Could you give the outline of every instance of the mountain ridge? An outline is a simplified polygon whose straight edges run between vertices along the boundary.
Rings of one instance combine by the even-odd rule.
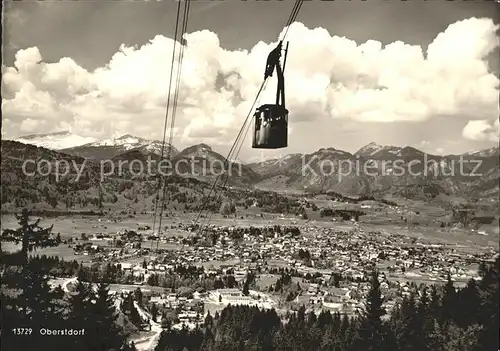
[[[88,152],[82,152],[80,148],[91,148],[102,147],[117,148],[117,152],[123,152],[129,150],[140,148],[146,151],[161,154],[161,149],[162,141],[149,139],[128,134],[123,134],[117,137],[98,140],[91,137],[84,137],[65,131],[40,134],[31,134],[13,139],[7,139],[21,142],[21,143],[44,147],[48,149],[59,150],[65,153],[72,154],[77,154],[79,153],[88,154]],[[399,156],[404,156],[405,153],[412,153],[416,151],[419,153],[435,156],[424,152],[413,146],[409,146],[381,145],[374,142],[370,142],[353,153],[331,147],[321,148],[311,154],[319,152],[323,150],[336,151],[364,158],[374,157],[377,158]],[[459,154],[453,154],[445,155],[445,157],[462,156],[477,156],[486,157],[498,155],[500,154],[498,146],[488,148],[479,150],[475,150]],[[36,139],[51,138],[54,137],[75,137],[75,142],[79,145],[60,147],[56,142],[55,145]],[[298,155],[307,155],[307,153],[288,154],[284,157],[292,157]],[[172,153],[176,154],[180,152],[175,146],[171,145]],[[204,143],[196,144],[211,150],[210,146]],[[166,147],[163,154],[167,155],[169,144],[165,143]],[[193,145],[181,150],[183,151],[197,145]],[[265,160],[267,161],[278,160],[279,158]],[[86,139],[93,141],[83,143]]]
[[[498,187],[499,173],[498,147],[456,155],[443,156],[427,154],[413,146],[386,146],[370,143],[353,154],[333,147],[322,148],[314,152],[290,154],[277,159],[269,159],[261,162],[245,163],[231,162],[231,173],[227,184],[256,189],[276,191],[326,192],[331,191],[347,195],[402,194],[413,187],[416,197],[436,196],[440,193],[461,196],[492,197],[499,193]],[[156,162],[160,161],[161,145],[159,141],[152,141],[130,135],[123,135],[119,137],[73,148],[54,151],[55,155],[59,153],[91,160],[108,159],[115,163],[136,160],[144,163],[149,158]],[[226,159],[204,142],[179,151],[173,147],[170,159],[176,167],[176,173],[203,181],[211,181],[221,175]],[[371,175],[365,169],[366,165],[375,170]],[[397,173],[399,161],[402,174]],[[475,162],[481,163],[477,168]]]
[[[157,140],[149,140],[144,138],[133,136],[129,134],[125,134],[115,138],[106,139],[78,146],[59,150],[69,154],[97,160],[113,159],[123,153],[134,150],[147,154],[167,155],[170,151],[171,155],[176,155],[179,151],[173,146]]]

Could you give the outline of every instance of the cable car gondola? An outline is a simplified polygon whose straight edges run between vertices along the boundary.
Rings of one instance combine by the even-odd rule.
[[[259,149],[274,149],[283,148],[288,146],[288,111],[285,106],[284,74],[283,74],[288,48],[288,42],[285,51],[283,69],[281,67],[280,62],[282,46],[282,40],[278,45],[269,55],[267,61],[264,80],[272,76],[274,69],[276,68],[278,82],[276,100],[276,104],[265,104],[257,108],[254,117],[255,121],[252,147]]]

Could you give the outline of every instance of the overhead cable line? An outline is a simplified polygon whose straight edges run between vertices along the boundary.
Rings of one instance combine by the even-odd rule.
[[[229,172],[226,170],[228,162],[237,157],[241,149],[242,143],[237,149],[237,153],[233,157],[233,152],[236,148],[239,142],[243,142],[248,132],[248,128],[247,124],[252,115],[253,110],[257,102],[259,97],[265,86],[268,78],[265,78],[258,91],[255,99],[231,148],[228,155],[225,160],[224,167],[225,172],[222,174],[226,175],[222,188],[225,188],[229,178]],[[279,42],[283,42],[287,35],[290,27],[297,17],[303,2],[303,0],[297,0],[287,21],[285,26],[286,28],[283,36]],[[215,180],[203,204],[201,209],[195,219],[194,224],[196,226],[210,200],[210,196],[214,190],[216,190],[220,175],[218,175]],[[208,219],[207,224],[208,225],[214,212],[213,210]],[[205,226],[204,224],[200,229],[199,233],[202,234]],[[215,196],[216,205],[220,197]],[[240,139],[243,134],[243,140]]]
[[[181,45],[178,63],[177,67],[176,87],[174,99],[170,130],[169,143],[168,160],[171,156],[172,144],[174,133],[175,122],[177,109],[178,105],[178,100],[180,88],[182,67],[184,56],[185,45],[181,41]],[[185,0],[183,20],[183,24],[181,38],[182,41],[184,35],[187,31],[188,20],[189,16],[190,4],[190,0]],[[163,188],[163,194],[161,207],[160,212],[159,227],[160,231],[162,227],[162,215],[165,204],[166,195],[167,191],[167,185],[164,181]]]
[[[172,84],[174,73],[174,68],[176,59],[177,43],[179,41],[178,37],[181,5],[181,1],[179,1],[177,7],[175,31],[170,71],[169,80],[169,86],[167,95],[167,99],[165,111],[165,119],[163,132],[163,136],[160,159],[160,163],[164,159],[167,128],[171,102],[172,92]],[[162,186],[162,174],[158,174],[158,186],[155,200],[153,224],[153,234],[155,233],[157,217],[158,207],[160,200],[160,193]],[[175,123],[175,116],[173,116],[170,126],[170,133],[168,151],[168,158],[170,158],[172,149],[173,131]],[[186,27],[187,15],[186,13],[189,9],[190,0],[185,0],[184,19],[182,27],[184,30]],[[173,103],[176,107],[176,99],[178,95],[176,92]],[[158,235],[161,230],[161,222],[158,231]],[[163,211],[163,202],[160,209],[160,211]],[[183,46],[181,42],[181,50],[183,50]],[[163,184],[163,189],[165,189],[165,184]],[[179,77],[179,68],[177,74]],[[176,86],[178,87],[178,78]],[[160,222],[161,220],[161,212],[160,214]],[[177,66],[179,67],[179,62]]]

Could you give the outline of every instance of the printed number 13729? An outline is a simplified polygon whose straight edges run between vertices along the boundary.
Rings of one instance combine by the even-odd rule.
[[[33,328],[14,328],[13,330],[13,334],[16,335],[31,335],[33,330],[31,329]]]

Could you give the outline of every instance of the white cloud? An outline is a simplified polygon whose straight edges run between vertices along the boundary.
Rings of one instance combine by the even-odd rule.
[[[500,131],[499,118],[491,122],[487,120],[472,120],[467,123],[462,132],[463,137],[470,140],[481,141],[492,141],[494,142],[499,140]]]
[[[291,124],[321,118],[331,118],[381,122],[426,120],[436,115],[465,115],[491,119],[498,115],[498,79],[488,69],[486,57],[498,44],[495,33],[498,28],[490,19],[471,18],[451,25],[426,48],[396,42],[383,47],[380,42],[371,40],[360,44],[343,37],[332,36],[323,28],[310,29],[299,23],[293,24],[288,34],[290,48],[286,68],[286,95]],[[93,71],[81,67],[69,57],[54,63],[45,63],[37,47],[18,51],[14,66],[3,69],[4,88],[3,113],[10,123],[9,132],[48,132],[65,127],[83,136],[108,137],[116,132],[135,134],[151,138],[162,138],[173,40],[158,35],[148,43],[138,48],[122,46],[106,65]],[[262,80],[267,53],[277,44],[260,42],[250,50],[226,50],[221,47],[217,35],[207,30],[187,34],[176,124],[175,138],[184,144],[206,141],[209,136],[218,144],[231,144],[248,111]],[[259,102],[274,102],[276,82],[274,76]],[[472,121],[472,128],[478,128],[480,121]]]
[[[21,124],[20,129],[23,132],[30,132],[37,129],[39,127],[43,124],[43,119],[42,121],[34,119],[28,118],[27,118],[23,120]]]

